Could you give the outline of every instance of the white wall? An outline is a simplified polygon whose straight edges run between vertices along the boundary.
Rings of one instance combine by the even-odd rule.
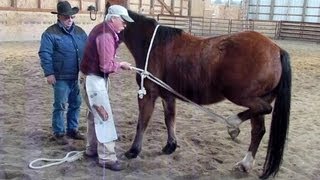
[[[32,12],[10,11],[0,11],[0,41],[27,41],[40,40],[42,32],[44,32],[46,28],[53,24],[57,21],[56,15],[52,14],[49,12]],[[75,19],[75,23],[84,29],[88,34],[95,25],[103,20],[102,14],[98,15],[96,21],[91,21],[88,14],[77,14]]]

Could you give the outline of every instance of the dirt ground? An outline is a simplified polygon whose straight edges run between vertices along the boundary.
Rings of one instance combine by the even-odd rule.
[[[0,179],[257,179],[261,172],[265,158],[269,132],[268,128],[258,152],[254,169],[249,174],[233,171],[233,165],[244,157],[248,147],[250,136],[250,125],[247,121],[241,125],[241,133],[236,142],[231,140],[223,124],[212,122],[212,117],[189,104],[178,101],[177,106],[177,135],[179,148],[172,155],[161,155],[161,149],[166,143],[167,135],[163,117],[163,112],[160,100],[157,101],[156,107],[144,137],[142,152],[136,159],[128,160],[129,166],[126,170],[119,172],[114,172],[100,168],[93,159],[83,159],[72,162],[37,170],[30,169],[28,165],[31,161],[40,158],[63,158],[69,151],[76,150],[80,151],[85,149],[85,142],[70,140],[69,144],[64,146],[58,145],[52,140],[51,123],[52,89],[46,82],[39,64],[38,52],[39,42],[11,42],[9,43],[0,43]],[[292,102],[290,128],[282,166],[275,179],[296,179],[313,180],[320,179],[320,59],[320,45],[313,43],[286,41],[275,42],[288,51],[291,56],[293,71],[293,77]],[[120,137],[116,147],[120,155],[129,149],[135,134],[138,112],[136,93],[138,89],[134,72],[111,75],[111,100],[117,128]],[[225,101],[214,105],[206,106],[224,117],[238,113],[242,108]],[[119,56],[123,59],[133,63],[133,59],[123,44],[120,48]],[[85,133],[86,129],[85,113],[86,109],[84,103],[81,113],[80,130]],[[270,116],[266,116],[267,128],[270,123]]]

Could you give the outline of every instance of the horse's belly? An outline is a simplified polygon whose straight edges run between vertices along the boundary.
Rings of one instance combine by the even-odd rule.
[[[204,105],[216,103],[225,99],[223,95],[220,93],[210,89],[211,90],[205,90],[201,89],[203,90],[193,91],[188,91],[182,94],[186,97],[192,101],[198,104],[200,104]]]
[[[219,102],[225,99],[223,96],[216,96],[212,97],[213,96],[209,97],[199,100],[201,101],[197,103],[200,104],[207,105]]]

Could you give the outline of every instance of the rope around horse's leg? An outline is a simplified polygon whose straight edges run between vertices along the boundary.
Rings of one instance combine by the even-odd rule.
[[[61,164],[65,162],[72,162],[82,158],[83,156],[84,151],[72,151],[68,153],[67,154],[64,158],[60,159],[56,159],[40,158],[33,161],[29,163],[29,168],[34,169],[41,169],[43,168]],[[50,162],[54,162],[52,163],[47,164],[40,166],[34,166],[33,164],[39,161]]]

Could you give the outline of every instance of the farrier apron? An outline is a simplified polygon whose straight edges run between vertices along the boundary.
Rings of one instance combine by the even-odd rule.
[[[103,78],[102,77],[90,74],[86,76],[85,80],[86,90],[87,95],[90,106],[90,110],[93,114],[94,116],[94,120],[96,135],[99,142],[104,143],[110,142],[115,140],[117,139],[117,135],[115,126],[109,100],[108,91],[108,81]]]

